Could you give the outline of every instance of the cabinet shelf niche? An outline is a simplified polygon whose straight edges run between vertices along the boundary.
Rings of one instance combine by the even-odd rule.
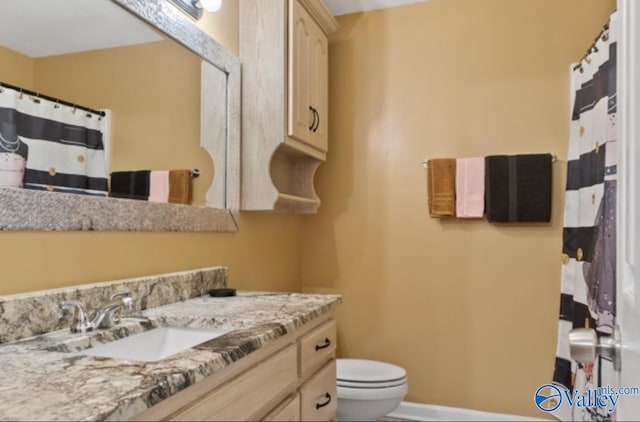
[[[322,161],[318,159],[298,153],[293,152],[284,145],[277,149],[271,160],[270,171],[272,181],[278,193],[274,205],[275,211],[281,211],[297,213],[315,213],[320,205],[320,200],[315,191],[313,183],[315,173]]]

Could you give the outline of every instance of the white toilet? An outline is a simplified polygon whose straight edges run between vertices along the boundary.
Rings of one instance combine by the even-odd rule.
[[[371,421],[382,417],[393,411],[403,400],[408,390],[406,371],[401,367],[384,362],[356,359],[337,359],[337,421],[344,421],[354,420],[363,421]]]

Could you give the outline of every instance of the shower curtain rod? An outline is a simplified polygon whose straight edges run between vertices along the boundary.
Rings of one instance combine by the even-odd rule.
[[[82,106],[50,96],[46,95],[30,90],[19,87],[2,82],[0,82],[0,87],[11,89],[18,91],[21,93],[51,101],[59,104],[68,106],[88,112],[103,117],[107,114],[105,112],[96,110],[86,107]]]
[[[592,52],[592,50],[598,51],[596,45],[597,43],[600,39],[609,29],[610,21],[608,21],[608,22],[604,24],[602,29],[591,45],[587,50],[586,52],[581,58],[578,64],[573,67],[573,70],[576,70],[582,67],[582,61],[586,59]]]

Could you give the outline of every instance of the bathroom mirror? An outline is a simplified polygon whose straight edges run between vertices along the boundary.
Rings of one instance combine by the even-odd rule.
[[[163,92],[186,80],[190,83],[191,96],[200,104],[187,103],[179,94],[172,94],[173,104],[154,113],[128,113],[127,106],[112,110],[112,118],[121,128],[123,121],[131,120],[143,130],[163,124],[167,126],[168,150],[174,161],[178,153],[187,147],[186,138],[198,145],[189,147],[208,152],[205,156],[213,170],[213,175],[209,174],[210,186],[204,186],[201,178],[195,180],[204,188],[195,206],[24,189],[0,188],[0,230],[60,230],[231,231],[238,231],[237,212],[239,205],[239,160],[240,64],[238,58],[193,24],[193,21],[165,0],[50,0],[46,3],[59,2],[58,10],[86,9],[85,13],[95,12],[95,16],[80,20],[61,20],[59,27],[72,26],[88,35],[75,37],[69,51],[82,51],[82,42],[90,38],[88,33],[98,33],[105,23],[111,25],[105,34],[115,39],[123,31],[99,5],[105,6],[147,27],[138,31],[160,44],[175,43],[195,57],[197,69],[196,81],[179,73],[165,77],[151,69],[144,73],[138,65],[112,71],[114,80],[131,79],[129,73],[141,72],[144,85],[148,79],[158,79],[157,92]],[[109,170],[135,169],[135,161],[129,159],[133,156],[148,158],[152,152],[120,141],[128,137],[133,140],[142,136],[129,133],[113,143],[112,157],[119,157],[110,164],[120,166]],[[1,4],[3,19],[11,8],[11,3],[20,7],[22,19],[51,19],[50,14],[42,13],[42,0],[11,0]],[[62,72],[54,66],[46,67],[43,86],[56,87],[54,75]],[[31,49],[41,48],[32,31],[20,34]],[[107,73],[114,64],[103,58],[93,60],[98,70]],[[190,134],[176,128],[181,114],[188,117]],[[104,90],[103,97],[117,91],[132,95],[125,85]],[[47,33],[55,45],[64,45],[56,31]],[[199,164],[182,161],[172,168],[197,168]],[[0,82],[12,72],[11,67],[5,67],[5,72],[0,73]],[[103,108],[101,103],[92,100],[88,107]],[[150,116],[160,114],[162,119],[156,124]],[[160,106],[147,98],[150,108]],[[82,78],[91,78],[91,72],[85,72]],[[66,99],[64,94],[55,94],[58,98]],[[43,89],[42,94],[53,95]],[[162,136],[156,136],[159,145]],[[162,149],[154,143],[153,149]],[[5,45],[0,35],[0,45]],[[178,133],[169,134],[174,128]]]

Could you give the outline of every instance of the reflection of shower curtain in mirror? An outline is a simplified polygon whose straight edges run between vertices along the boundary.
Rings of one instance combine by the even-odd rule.
[[[109,124],[108,118],[39,98],[32,97],[9,88],[0,88],[0,187],[22,187],[30,189],[105,196],[108,190],[105,147],[108,143],[105,134]]]

